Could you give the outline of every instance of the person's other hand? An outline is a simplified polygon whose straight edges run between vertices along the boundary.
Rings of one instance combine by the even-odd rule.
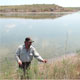
[[[22,61],[20,59],[18,62],[19,65],[22,65]]]
[[[46,61],[44,58],[43,63],[47,63],[47,59]]]

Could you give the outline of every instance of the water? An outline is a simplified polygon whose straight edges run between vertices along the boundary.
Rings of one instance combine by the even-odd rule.
[[[15,55],[16,50],[19,45],[24,43],[24,41],[25,37],[30,36],[35,42],[33,44],[37,50],[40,54],[41,55],[45,58],[45,57],[47,58],[51,58],[59,56],[66,54],[72,53],[79,49],[80,49],[80,21],[79,23],[80,19],[80,14],[78,11],[77,13],[69,14],[70,15],[65,15],[65,16],[54,19],[50,18],[44,19],[28,19],[22,18],[24,19],[20,18],[0,18],[0,58],[3,57],[7,57],[7,56],[11,58],[12,58],[11,56]]]

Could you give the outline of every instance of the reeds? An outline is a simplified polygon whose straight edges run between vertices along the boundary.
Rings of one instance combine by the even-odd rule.
[[[53,62],[54,63],[45,63],[47,64],[41,63],[36,62],[38,61],[33,61],[33,64],[32,62],[31,66],[29,70],[26,70],[26,75],[25,76],[21,76],[23,75],[23,71],[20,69],[16,70],[17,67],[14,67],[16,64],[13,66],[11,61],[9,61],[6,57],[3,63],[2,65],[1,63],[1,71],[0,72],[2,72],[1,76],[0,74],[0,79],[79,79],[80,77],[80,58],[79,60],[80,56],[75,56],[73,57],[67,58]]]

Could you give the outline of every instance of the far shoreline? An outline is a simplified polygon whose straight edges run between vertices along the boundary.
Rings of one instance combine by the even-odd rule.
[[[0,12],[0,14],[57,14],[61,13],[66,14],[77,13],[75,12]]]

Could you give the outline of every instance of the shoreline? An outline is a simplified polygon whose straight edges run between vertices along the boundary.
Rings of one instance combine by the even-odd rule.
[[[58,13],[65,14],[69,14],[74,13],[76,12],[0,12],[0,14],[60,14]]]
[[[65,60],[68,59],[73,58],[79,55],[76,53],[69,53],[71,54],[66,54],[65,56],[65,54],[61,56],[50,59],[48,59],[49,64],[50,63],[53,63],[64,60],[65,58]]]

